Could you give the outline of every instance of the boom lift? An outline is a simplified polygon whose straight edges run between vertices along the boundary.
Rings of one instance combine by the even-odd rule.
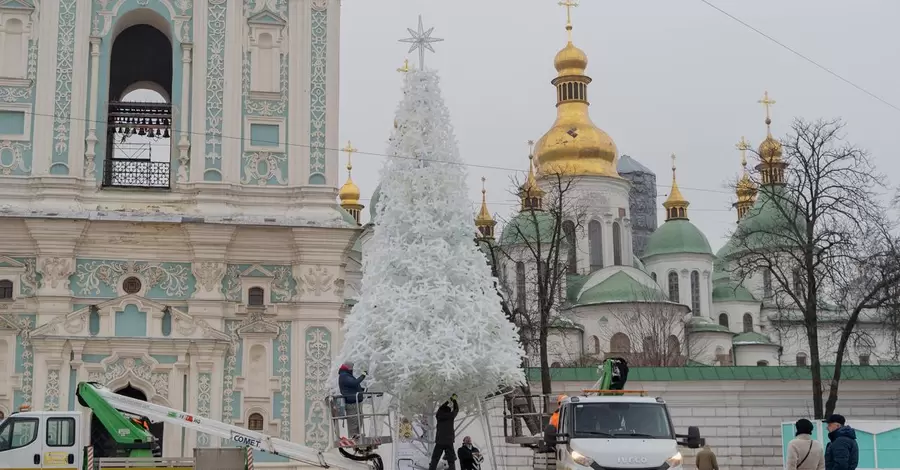
[[[16,413],[0,424],[0,468],[40,468],[73,467],[76,462],[85,462],[84,470],[94,470],[87,466],[87,455],[96,448],[98,457],[136,458],[143,461],[158,456],[159,447],[149,429],[149,422],[164,422],[230,441],[244,447],[281,456],[310,465],[323,468],[331,468],[324,454],[320,451],[261,433],[155,404],[120,395],[96,383],[83,382],[78,384],[76,395],[81,405],[91,409],[95,417],[108,433],[106,437],[92,436],[94,440],[89,452],[84,446],[86,440],[79,436],[81,413],[40,411]],[[335,468],[351,470],[370,470],[369,462],[377,468],[381,457],[371,452],[364,461],[343,461]],[[51,442],[52,435],[64,436]]]

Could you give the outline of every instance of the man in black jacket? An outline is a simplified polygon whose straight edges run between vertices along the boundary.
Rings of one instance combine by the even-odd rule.
[[[463,446],[458,449],[457,453],[459,458],[461,470],[476,470],[478,461],[479,463],[481,458],[480,450],[472,444],[471,437],[467,436],[463,440]]]
[[[456,458],[454,450],[455,432],[455,419],[459,411],[459,407],[456,394],[453,394],[448,402],[444,402],[438,409],[435,416],[437,421],[436,430],[435,445],[428,470],[436,470],[437,466],[442,454],[447,461],[449,466],[449,470],[455,470],[455,462]]]

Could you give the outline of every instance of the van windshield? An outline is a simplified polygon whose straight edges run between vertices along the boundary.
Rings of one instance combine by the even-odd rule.
[[[674,439],[674,433],[666,409],[662,404],[652,403],[579,403],[574,406],[573,438],[635,438]]]

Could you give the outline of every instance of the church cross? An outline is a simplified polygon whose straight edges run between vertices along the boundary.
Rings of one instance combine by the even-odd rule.
[[[348,141],[347,144],[341,151],[346,152],[348,156],[348,162],[347,167],[348,171],[352,169],[352,165],[351,161],[352,157],[352,154],[358,151],[358,149],[354,148],[352,145],[351,141]]]
[[[770,99],[766,90],[763,99],[758,101],[758,103],[763,104],[766,110],[766,120],[770,122],[770,106],[776,104],[776,101]]]
[[[557,3],[559,6],[563,6],[566,8],[567,16],[567,21],[566,28],[569,33],[569,39],[571,42],[572,20],[571,11],[573,7],[579,6],[577,0],[564,0]]]
[[[745,167],[747,163],[746,158],[746,151],[751,149],[750,143],[746,140],[744,136],[742,136],[740,141],[736,144],[736,148],[741,151],[741,164]]]

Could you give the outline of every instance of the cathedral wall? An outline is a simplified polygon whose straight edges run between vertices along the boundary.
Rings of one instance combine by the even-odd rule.
[[[574,210],[578,212],[576,216],[582,220],[582,229],[576,233],[578,252],[577,258],[578,272],[586,274],[591,272],[590,221],[596,221],[601,223],[603,267],[614,265],[614,227],[618,225],[621,247],[621,265],[632,266],[633,258],[632,223],[629,198],[630,183],[626,180],[605,177],[579,176],[573,181],[574,189],[567,197]]]
[[[78,410],[74,389],[79,381],[96,380],[115,390],[131,385],[153,402],[246,427],[251,413],[262,414],[265,432],[323,450],[331,441],[328,412],[326,408],[331,358],[336,355],[344,306],[346,254],[359,230],[346,228],[273,227],[192,223],[155,223],[138,219],[127,221],[4,218],[0,226],[0,239],[5,240],[0,255],[0,278],[14,283],[14,298],[0,300],[0,372],[6,369],[11,380],[0,381],[0,411],[6,413],[28,403],[35,409]],[[163,436],[165,456],[190,456],[193,446],[219,446],[219,439],[189,432],[183,442],[180,429],[168,427]]]
[[[338,98],[340,1],[336,0],[155,0],[62,0],[55,2],[27,0],[0,5],[0,30],[4,30],[0,78],[0,201],[12,207],[71,209],[101,206],[111,208],[156,206],[173,211],[232,212],[234,207],[248,207],[260,214],[285,213],[296,200],[332,206],[338,180]],[[158,92],[164,103],[123,106],[127,93],[138,88]],[[150,122],[163,134],[151,144],[143,136]],[[154,188],[156,192],[132,191],[136,188]],[[305,191],[286,189],[308,187]]]
[[[745,316],[749,314],[752,321],[752,331],[769,334],[768,323],[762,321],[759,302],[748,302],[731,301],[727,302],[716,302],[713,306],[713,313],[711,317],[713,321],[720,324],[727,323],[727,327],[734,333],[739,333],[744,332],[746,323]]]
[[[900,331],[895,327],[879,322],[866,321],[858,324],[847,345],[844,356],[844,364],[866,365],[862,362],[868,359],[869,365],[891,365],[900,362],[898,355],[898,338]],[[796,365],[799,356],[805,356],[808,365],[810,360],[808,342],[805,328],[802,323],[773,322],[772,340],[782,345],[781,363],[787,365]],[[818,341],[822,363],[833,364],[835,361],[842,324],[820,321],[818,325],[819,330]]]
[[[693,254],[675,254],[677,255],[654,256],[644,261],[646,269],[662,288],[667,293],[671,292],[669,284],[669,272],[675,272],[678,276],[677,288],[678,296],[678,302],[693,309],[692,284],[692,273],[696,271],[698,276],[699,311],[692,311],[693,316],[711,317],[712,295],[712,276],[713,264],[710,256]]]

